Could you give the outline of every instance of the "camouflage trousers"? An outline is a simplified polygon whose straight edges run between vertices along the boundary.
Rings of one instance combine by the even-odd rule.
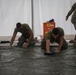
[[[41,48],[45,50],[46,50],[46,40],[44,38],[41,43]],[[63,44],[62,49],[67,49],[68,48],[68,44],[65,40],[65,38]]]
[[[18,40],[17,46],[18,44],[19,47],[23,46],[24,43],[27,43],[28,39],[29,38],[25,38],[25,37],[21,35]],[[35,41],[37,40],[33,38],[29,44],[29,46],[34,46],[37,41]]]

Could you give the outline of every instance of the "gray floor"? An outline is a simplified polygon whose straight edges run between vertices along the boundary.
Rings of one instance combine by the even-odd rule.
[[[51,56],[44,55],[44,51],[38,46],[32,47],[30,47],[26,49],[17,47],[13,47],[10,49],[5,45],[9,45],[8,44],[2,45],[4,44],[1,44],[0,49],[0,75],[76,75],[76,47],[73,47],[71,44],[68,49],[61,51],[61,52],[54,55],[49,55]],[[52,46],[52,50],[53,48],[54,50],[58,47]]]

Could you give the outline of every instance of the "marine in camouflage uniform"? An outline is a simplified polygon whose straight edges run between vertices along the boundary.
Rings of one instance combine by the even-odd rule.
[[[76,31],[76,3],[73,4],[69,12],[68,12],[68,14],[67,13],[66,20],[68,20],[68,17],[72,14],[72,18],[71,19],[72,24],[73,24]],[[76,44],[76,34],[75,33],[74,44]],[[73,13],[73,14],[72,13]]]
[[[21,36],[19,37],[17,45],[21,47],[22,46],[26,48],[27,46],[31,46],[32,45],[33,46],[36,42],[33,37],[33,33],[31,29],[28,24],[24,24],[18,23],[17,22],[16,27],[14,30],[13,37],[12,35],[10,46],[11,47],[13,43],[18,32],[22,33],[21,34]]]
[[[65,39],[64,38],[64,32],[62,28],[58,27],[55,27],[59,30],[58,37],[56,38],[54,38],[52,34],[54,33],[52,31],[54,30],[49,31],[42,40],[41,44],[41,48],[45,50],[47,50],[46,47],[46,40],[50,40],[50,43],[54,43],[55,42],[59,44],[60,45],[61,40],[60,40],[62,36],[63,38],[63,42],[61,48],[62,49],[67,49],[68,47],[68,45]],[[48,43],[48,45],[49,45],[49,44]]]

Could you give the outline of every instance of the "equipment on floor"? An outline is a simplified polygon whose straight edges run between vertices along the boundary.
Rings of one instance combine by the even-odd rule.
[[[0,41],[0,44],[6,43],[10,43],[10,41]]]
[[[53,55],[57,53],[53,52],[48,53],[44,52],[44,55]]]

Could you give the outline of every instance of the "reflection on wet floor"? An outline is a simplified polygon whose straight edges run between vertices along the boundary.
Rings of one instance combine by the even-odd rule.
[[[6,47],[0,47],[0,75],[75,75],[76,71],[76,47],[72,47],[72,46],[65,50],[61,51],[61,52],[54,55],[48,56],[44,55],[43,50],[39,47],[31,47],[26,49],[15,47],[14,47],[10,49],[9,48],[5,46]],[[58,48],[56,47],[52,48],[54,49]]]

